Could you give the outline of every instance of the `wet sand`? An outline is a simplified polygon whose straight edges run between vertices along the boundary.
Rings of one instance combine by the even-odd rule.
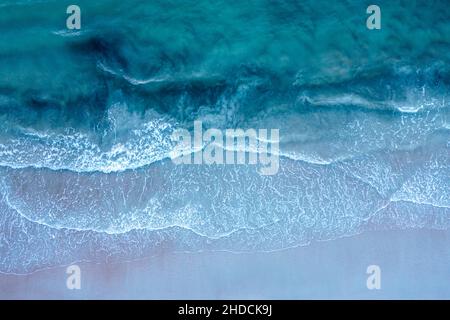
[[[79,263],[81,270],[81,290],[67,290],[65,266],[36,272],[29,275],[0,275],[0,298],[5,299],[316,299],[450,299],[450,231],[417,230],[413,231],[379,231],[342,239],[314,243],[310,245],[276,252],[239,254],[226,252],[177,253],[164,253],[154,257],[137,261],[114,264],[101,264]],[[366,270],[369,265],[378,265],[381,269],[381,290],[368,290],[366,286],[367,275]]]

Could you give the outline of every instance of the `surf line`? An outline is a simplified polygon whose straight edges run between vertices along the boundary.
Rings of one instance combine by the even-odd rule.
[[[203,164],[210,165],[215,164],[219,165],[228,164],[234,165],[239,164],[260,165],[258,172],[262,175],[275,175],[279,169],[279,129],[270,129],[270,140],[268,136],[268,129],[230,129],[222,130],[215,128],[211,128],[203,132],[203,121],[194,121],[193,137],[187,129],[177,129],[172,134],[172,140],[177,143],[170,155],[174,163],[178,165],[183,164],[188,165],[192,164],[199,165]]]

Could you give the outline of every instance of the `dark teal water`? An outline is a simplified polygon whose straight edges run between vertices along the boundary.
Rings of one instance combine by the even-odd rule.
[[[333,239],[375,229],[429,228],[446,230],[450,224],[449,90],[450,86],[450,3],[446,1],[376,1],[382,12],[382,30],[367,30],[366,25],[368,1],[284,1],[252,0],[243,2],[221,1],[76,1],[81,9],[81,31],[66,30],[68,1],[0,1],[0,168],[0,271],[22,273],[79,260],[99,261],[131,259],[151,255],[154,250],[218,250],[243,251],[276,250],[306,244],[313,240]],[[178,127],[192,128],[194,120],[202,120],[206,128],[275,128],[280,130],[280,172],[273,177],[261,177],[252,166],[174,166],[168,157],[175,144],[170,135]]]

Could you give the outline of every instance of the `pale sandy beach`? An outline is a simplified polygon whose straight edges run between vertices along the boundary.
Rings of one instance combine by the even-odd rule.
[[[138,261],[115,264],[79,264],[82,272],[82,288],[78,290],[67,290],[65,268],[56,268],[27,275],[0,275],[0,299],[120,299],[124,298],[137,299],[318,299],[326,298],[337,299],[392,299],[450,299],[450,270],[447,265],[450,260],[450,231],[422,231],[372,232],[362,235],[330,241],[314,243],[308,246],[268,253],[238,254],[223,252],[183,253],[169,253]],[[368,290],[366,286],[366,267],[375,264],[381,267],[381,290]]]

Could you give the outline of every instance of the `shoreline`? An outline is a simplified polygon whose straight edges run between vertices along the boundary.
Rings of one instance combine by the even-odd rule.
[[[163,252],[157,256],[139,260],[110,264],[77,263],[81,269],[81,290],[69,290],[66,286],[66,267],[56,267],[25,275],[12,275],[0,274],[0,299],[7,299],[450,299],[450,270],[447,265],[450,260],[450,230],[404,230],[400,231],[374,231],[351,237],[328,241],[313,242],[306,246],[271,252],[242,253],[218,252],[178,253]],[[381,290],[369,290],[366,286],[367,276],[366,270],[369,265],[379,265],[381,270]]]

